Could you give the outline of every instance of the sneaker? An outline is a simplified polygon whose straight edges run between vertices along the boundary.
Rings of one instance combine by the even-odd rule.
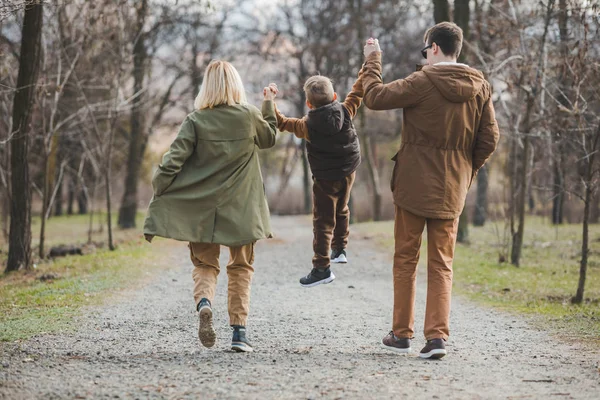
[[[216,341],[216,333],[213,326],[213,315],[211,305],[209,299],[203,298],[198,305],[197,308],[199,312],[199,325],[198,334],[200,341],[202,345],[208,348],[213,347]]]
[[[446,355],[447,353],[445,349],[445,340],[441,339],[434,339],[428,340],[424,348],[420,352],[419,357],[426,359],[432,358],[433,359],[440,359]]]
[[[340,249],[342,250],[332,250],[331,257],[330,256],[331,262],[332,263],[347,263],[347,255],[345,249]]]
[[[397,353],[406,354],[410,353],[411,349],[410,344],[410,338],[397,338],[391,330],[390,333],[382,339],[382,343],[383,347],[389,350],[393,351]]]
[[[306,287],[313,287],[322,284],[327,284],[332,282],[335,278],[335,276],[328,266],[327,268],[313,268],[310,273],[306,276],[301,278],[300,281],[301,286]]]
[[[237,352],[253,352],[253,348],[246,337],[246,328],[242,326],[235,325],[233,328],[233,333],[231,349]]]

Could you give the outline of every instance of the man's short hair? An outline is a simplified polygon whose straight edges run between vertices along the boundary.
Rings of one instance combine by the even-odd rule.
[[[312,106],[316,108],[332,103],[334,96],[334,91],[332,81],[327,77],[319,75],[315,75],[307,79],[304,85],[304,89],[307,100]]]
[[[463,32],[461,28],[454,23],[448,22],[442,22],[430,28],[426,32],[424,36],[424,42],[428,45],[435,43],[440,47],[444,55],[458,58],[462,49],[463,39]]]

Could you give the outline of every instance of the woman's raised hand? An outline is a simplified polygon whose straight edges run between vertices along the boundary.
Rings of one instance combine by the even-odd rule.
[[[269,86],[264,88],[263,90],[264,100],[274,100],[276,96],[278,93],[278,89],[276,84],[274,83],[270,83]]]

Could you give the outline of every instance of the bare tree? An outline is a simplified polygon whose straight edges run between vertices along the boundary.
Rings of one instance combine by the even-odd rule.
[[[19,71],[13,106],[13,122],[10,140],[11,148],[11,200],[9,253],[6,271],[13,271],[23,268],[28,269],[31,265],[31,199],[29,169],[28,165],[29,145],[29,124],[41,58],[41,37],[43,21],[43,4],[34,4],[25,7],[25,14],[23,22],[19,67]]]
[[[442,22],[446,21],[450,21],[450,8],[448,0],[433,0],[434,8],[434,20],[436,24]]]
[[[532,144],[530,134],[533,127],[533,114],[538,96],[541,90],[542,77],[544,73],[545,65],[546,40],[554,6],[556,0],[549,0],[546,7],[544,30],[540,42],[540,51],[538,57],[536,74],[534,79],[530,88],[522,87],[522,91],[526,99],[526,107],[524,115],[522,119],[520,119],[519,130],[522,134],[523,148],[520,166],[520,170],[517,176],[520,183],[517,191],[516,204],[516,213],[518,221],[518,226],[515,231],[513,228],[511,254],[511,263],[519,267],[523,243],[525,223],[525,208],[529,186],[530,162]]]
[[[145,81],[148,73],[149,60],[148,47],[148,35],[145,29],[146,21],[149,15],[149,0],[140,0],[135,3],[136,14],[135,27],[133,33],[133,70],[132,68],[134,98],[132,107],[130,123],[129,148],[127,160],[127,171],[125,181],[123,198],[119,212],[118,224],[122,228],[134,228],[137,211],[137,200],[138,180],[147,138],[147,128],[145,123],[144,106],[146,95],[146,85]]]

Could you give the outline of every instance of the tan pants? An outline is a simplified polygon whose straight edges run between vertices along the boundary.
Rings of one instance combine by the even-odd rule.
[[[393,330],[396,337],[412,338],[414,334],[414,309],[416,289],[416,270],[420,253],[421,239],[425,225],[427,225],[428,273],[427,300],[424,329],[424,333],[427,340],[439,338],[447,339],[449,335],[449,320],[452,284],[452,265],[458,226],[458,220],[448,220],[428,219],[420,217],[396,206],[395,221],[395,249],[393,270],[394,294]]]
[[[251,282],[254,270],[252,265],[254,261],[254,243],[236,247],[230,247],[230,259],[227,266],[228,282],[228,308],[230,320],[230,325],[237,325],[246,326],[249,309]],[[216,244],[196,243],[190,243],[191,260],[195,267],[193,271],[194,287],[194,297],[196,306],[202,298],[206,298],[213,304],[218,275],[220,271],[219,261],[220,251],[220,245]]]

